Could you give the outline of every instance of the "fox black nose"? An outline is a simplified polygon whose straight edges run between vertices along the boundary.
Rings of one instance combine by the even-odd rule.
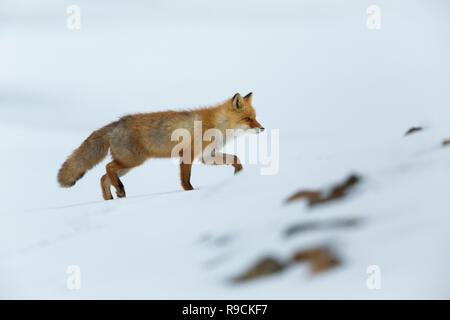
[[[266,129],[263,127],[261,127],[260,130],[262,132]]]

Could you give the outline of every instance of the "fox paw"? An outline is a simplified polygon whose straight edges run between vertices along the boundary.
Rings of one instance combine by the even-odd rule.
[[[237,164],[233,167],[235,168],[234,173],[235,174],[236,174],[242,170],[243,170],[243,168],[241,164]]]
[[[119,191],[121,192],[117,191],[116,193],[117,197],[122,198],[126,197],[126,195],[125,191]]]
[[[194,189],[192,185],[190,183],[188,184],[183,184],[182,186],[185,191],[193,190]]]

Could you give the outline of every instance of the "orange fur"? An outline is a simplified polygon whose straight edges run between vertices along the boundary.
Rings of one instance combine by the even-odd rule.
[[[125,197],[125,190],[119,177],[125,174],[132,168],[140,165],[149,158],[164,158],[171,157],[172,150],[179,142],[171,140],[172,133],[177,129],[187,129],[191,135],[191,147],[194,141],[194,121],[202,121],[201,135],[208,129],[219,129],[225,137],[226,129],[246,128],[264,130],[255,117],[255,110],[252,105],[252,92],[243,98],[239,93],[218,106],[182,111],[169,111],[135,114],[125,116],[92,133],[72,154],[63,165],[58,174],[58,181],[62,187],[70,187],[85,174],[84,173],[102,160],[110,149],[113,160],[106,167],[106,173],[101,180],[102,193],[105,200],[113,199],[110,190],[110,185],[114,186],[119,197]],[[191,164],[180,163],[180,176],[182,185],[185,190],[194,189],[190,183]],[[234,158],[235,173],[243,169],[237,156],[223,154],[224,157],[229,156]],[[191,160],[199,156],[192,146],[191,151]],[[204,142],[202,146],[202,152],[210,142]]]

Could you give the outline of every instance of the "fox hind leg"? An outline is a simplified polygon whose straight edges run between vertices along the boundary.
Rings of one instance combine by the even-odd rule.
[[[108,174],[104,174],[101,179],[101,183],[102,193],[104,200],[112,200],[113,198],[112,194],[111,193],[111,182],[108,176]],[[118,177],[121,177],[128,173],[131,169],[122,169],[117,173]]]
[[[102,176],[101,181],[101,185],[102,193],[104,200],[112,200],[113,198],[112,194],[111,193],[111,183],[109,178],[107,174],[106,174]]]
[[[129,168],[124,167],[122,164],[116,161],[113,161],[106,165],[106,167],[107,177],[109,181],[110,185],[114,186],[115,187],[117,196],[121,198],[126,196],[124,186],[119,177],[125,175],[129,170]],[[105,185],[107,184],[106,182]]]

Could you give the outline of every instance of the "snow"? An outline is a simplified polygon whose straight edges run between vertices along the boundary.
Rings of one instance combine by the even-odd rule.
[[[0,298],[79,299],[109,298],[168,299],[333,299],[450,298],[449,256],[450,148],[440,144],[450,137],[450,61],[448,1],[376,1],[382,12],[381,30],[366,29],[366,8],[373,3],[357,1],[205,1],[137,1],[126,6],[103,1],[76,0],[81,9],[81,30],[71,32],[65,28],[66,7],[74,3],[55,1],[36,4],[20,0],[3,0],[0,9],[0,127],[2,176],[0,218]],[[90,171],[71,189],[59,189],[55,176],[64,159],[94,130],[124,114],[217,104],[237,92],[245,94],[253,90],[257,118],[267,130],[280,129],[280,169],[275,175],[260,175],[261,165],[244,165],[244,172],[233,177],[233,168],[194,165],[191,182],[197,190],[185,193],[180,186],[178,167],[169,160],[151,160],[122,178],[128,198],[103,202],[99,184],[107,159]],[[265,255],[286,259],[299,249],[320,245],[330,246],[343,262],[335,268],[311,277],[306,264],[296,264],[280,273],[239,284],[230,281]],[[355,171],[364,179],[347,198],[310,208],[302,200],[286,205],[284,200],[298,190],[330,187]],[[319,228],[285,237],[285,229],[300,223],[333,221],[352,218],[361,222],[348,228]],[[381,290],[369,290],[366,285],[369,265],[379,265],[381,272]],[[68,265],[81,267],[81,288],[73,291],[66,287]],[[411,126],[422,126],[424,130],[404,137]]]

